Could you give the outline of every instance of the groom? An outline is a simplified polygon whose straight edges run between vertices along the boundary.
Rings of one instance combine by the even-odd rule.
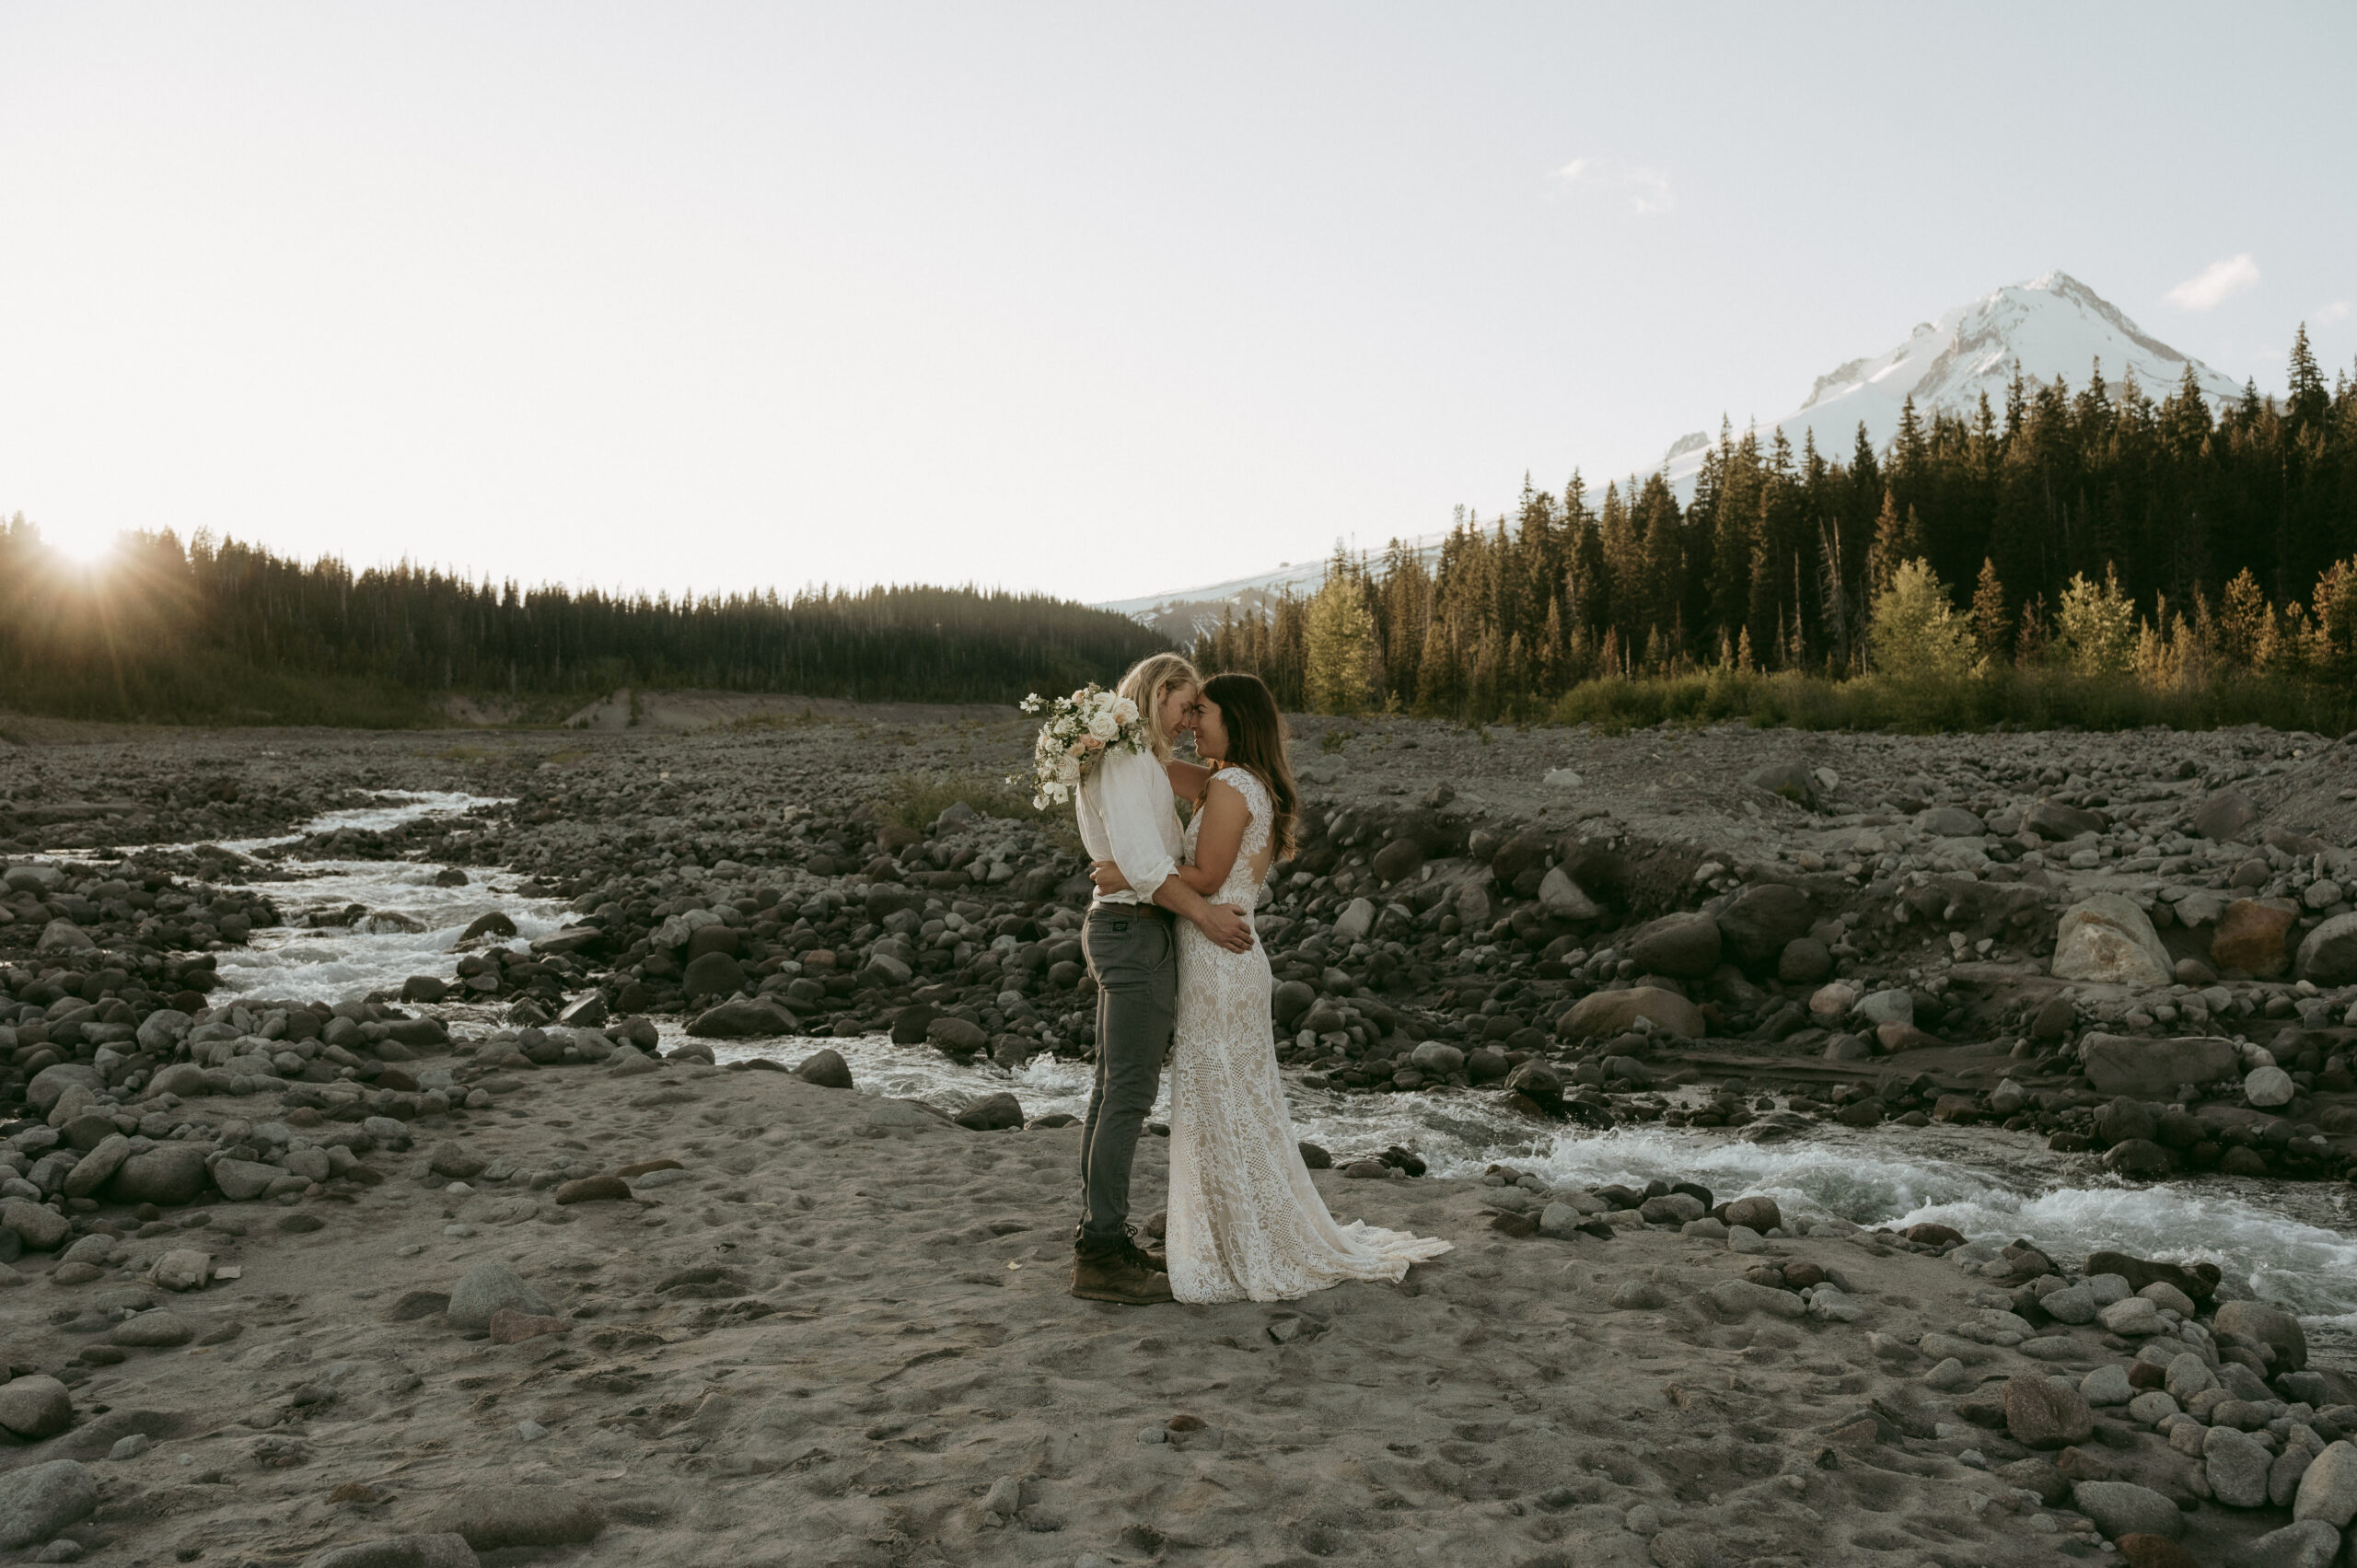
[[[1174,734],[1191,729],[1202,679],[1189,661],[1173,653],[1143,659],[1123,677],[1117,692],[1137,703],[1154,749],[1108,753],[1078,792],[1076,810],[1081,836],[1090,858],[1114,860],[1131,889],[1151,889],[1150,902],[1132,890],[1097,895],[1084,922],[1083,945],[1089,971],[1097,983],[1097,1068],[1081,1144],[1086,1212],[1076,1234],[1072,1294],[1077,1297],[1135,1305],[1170,1301],[1173,1295],[1160,1259],[1140,1248],[1127,1225],[1130,1179],[1138,1136],[1157,1095],[1160,1064],[1171,1041],[1178,978],[1174,914],[1194,923],[1211,941],[1237,952],[1249,949],[1254,936],[1243,912],[1230,905],[1212,905],[1176,876],[1183,844],[1166,768]]]

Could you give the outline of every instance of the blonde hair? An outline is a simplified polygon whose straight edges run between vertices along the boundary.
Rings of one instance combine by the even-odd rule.
[[[1172,756],[1170,738],[1162,726],[1159,710],[1163,699],[1176,687],[1202,685],[1202,678],[1189,659],[1173,652],[1152,655],[1131,667],[1117,685],[1116,693],[1135,703],[1144,717],[1156,758],[1167,762]]]

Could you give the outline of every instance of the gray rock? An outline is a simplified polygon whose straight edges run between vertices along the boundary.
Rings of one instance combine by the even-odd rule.
[[[912,966],[893,954],[878,951],[871,955],[862,975],[871,982],[891,987],[906,986],[912,980],[914,972]]]
[[[38,1251],[53,1250],[63,1244],[71,1232],[71,1223],[62,1214],[29,1199],[10,1198],[0,1202],[0,1225],[15,1233],[24,1248]]]
[[[56,917],[46,923],[37,944],[37,951],[45,953],[87,951],[96,948],[96,942],[73,921]]]
[[[172,1348],[186,1343],[195,1336],[195,1329],[188,1321],[167,1310],[156,1309],[139,1312],[120,1323],[106,1335],[107,1343],[133,1348]]]
[[[2320,1520],[2299,1521],[2246,1542],[2235,1549],[2226,1559],[2227,1568],[2330,1568],[2337,1558],[2341,1545],[2340,1531]]]
[[[544,1297],[505,1263],[486,1260],[467,1272],[451,1290],[447,1317],[453,1326],[462,1330],[486,1329],[493,1314],[503,1307],[535,1316],[553,1316],[553,1309]]]
[[[1747,785],[1771,792],[1805,807],[1814,806],[1817,795],[1817,784],[1805,764],[1796,760],[1765,765],[1747,775],[1745,781]]]
[[[2082,1042],[2081,1068],[2097,1092],[2152,1099],[2173,1096],[2179,1085],[2206,1084],[2234,1075],[2239,1069],[2239,1054],[2234,1041],[2214,1036],[2156,1040],[2090,1032]]]
[[[2254,1107],[2270,1108],[2286,1105],[2296,1096],[2297,1088],[2289,1074],[2280,1067],[2270,1065],[2256,1069],[2246,1075],[2244,1082],[2245,1094]]]
[[[1601,919],[1604,912],[1561,865],[1549,870],[1542,879],[1538,896],[1541,906],[1550,917],[1571,923],[1583,923]]]
[[[1727,1317],[1739,1318],[1755,1310],[1783,1318],[1799,1318],[1805,1312],[1805,1305],[1796,1294],[1739,1279],[1724,1281],[1704,1293],[1713,1305]]]
[[[2259,819],[2258,807],[2241,792],[2230,789],[2219,792],[2208,797],[2195,811],[2192,821],[2196,832],[2213,842],[2229,842],[2244,836],[2245,830]]]
[[[2218,1387],[2218,1379],[2200,1355],[2188,1351],[2176,1356],[2166,1365],[2164,1386],[2166,1392],[2181,1405],[2190,1400],[2195,1394]]]
[[[2249,1508],[2266,1504],[2269,1473],[2273,1456],[2257,1441],[2232,1428],[2213,1425],[2206,1432],[2203,1446],[2204,1470],[2214,1499],[2223,1505]]]
[[[856,1086],[847,1063],[840,1052],[830,1047],[814,1052],[793,1070],[795,1075],[816,1086],[848,1089]]]
[[[925,1042],[947,1054],[963,1055],[981,1051],[988,1044],[989,1035],[977,1024],[960,1017],[945,1016],[935,1019],[926,1028]]]
[[[60,1062],[41,1069],[29,1082],[24,1092],[25,1100],[34,1112],[45,1118],[68,1087],[77,1085],[89,1089],[95,1096],[105,1088],[103,1079],[94,1067],[83,1063]]]
[[[1353,900],[1336,919],[1332,930],[1332,938],[1337,944],[1347,945],[1364,940],[1371,932],[1378,912],[1371,900],[1363,897]]]
[[[1833,971],[1832,955],[1826,944],[1813,937],[1802,936],[1787,944],[1778,960],[1777,976],[1782,983],[1799,985],[1815,985],[1829,978]]]
[[[1716,917],[1724,945],[1736,963],[1755,970],[1777,958],[1791,942],[1807,935],[1812,918],[1808,898],[1798,888],[1780,883],[1760,883],[1741,890]]]
[[[39,1441],[66,1430],[71,1424],[73,1413],[70,1393],[63,1383],[50,1376],[20,1376],[0,1386],[0,1427],[24,1440]]]
[[[1763,1235],[1769,1230],[1778,1228],[1783,1224],[1779,1205],[1772,1197],[1755,1194],[1736,1199],[1727,1205],[1724,1222],[1730,1226],[1746,1226]]]
[[[800,1026],[793,1015],[770,1001],[759,998],[728,1001],[701,1012],[686,1028],[691,1037],[705,1039],[742,1039],[772,1038],[794,1033]]]
[[[459,1535],[478,1552],[519,1548],[545,1549],[593,1540],[603,1527],[603,1512],[597,1503],[556,1486],[516,1485],[470,1488],[438,1507],[426,1522],[430,1530]]]
[[[148,1202],[168,1206],[187,1204],[203,1192],[209,1177],[203,1146],[184,1143],[164,1143],[125,1159],[114,1174],[108,1189],[114,1202],[126,1204]]]
[[[2091,982],[2116,983],[2145,989],[2161,989],[2173,983],[2173,960],[2142,910],[2124,896],[2100,892],[2069,907],[2059,920],[2050,971],[2056,978]]]
[[[2101,832],[2106,825],[2104,819],[2095,812],[2049,800],[2040,800],[2023,813],[2022,828],[2049,841],[2067,841],[2089,832]]]
[[[2289,1505],[2294,1501],[2300,1482],[2316,1457],[2316,1452],[2297,1442],[2288,1442],[2270,1465],[2268,1480],[2268,1497],[2270,1504],[2281,1507]]]
[[[2085,1375],[2079,1386],[2079,1392],[2091,1407],[2110,1407],[2131,1404],[2136,1392],[2130,1381],[2125,1368],[2117,1364],[2107,1364]]]
[[[2041,1300],[2040,1304],[2049,1316],[2065,1324],[2079,1325],[2094,1321],[2097,1309],[2093,1293],[2083,1286],[2073,1286],[2052,1292]]]
[[[2325,920],[2300,943],[2294,963],[2294,976],[2322,986],[2336,986],[2357,982],[2357,913],[2346,913]]]
[[[211,1168],[213,1179],[225,1197],[239,1202],[261,1197],[283,1172],[277,1167],[261,1163],[224,1157],[215,1161]]]
[[[2357,1447],[2346,1439],[2331,1443],[2313,1460],[2302,1477],[2292,1508],[2295,1521],[2317,1520],[2345,1530],[2357,1516]]]
[[[1701,1217],[1706,1211],[1701,1201],[1687,1193],[1674,1192],[1645,1200],[1640,1206],[1640,1214],[1647,1224],[1668,1225],[1682,1225]]]
[[[1710,974],[1720,961],[1722,940],[1718,923],[1705,914],[1688,912],[1664,916],[1641,928],[1628,945],[1627,954],[1643,970],[1679,979],[1699,979]]]
[[[61,1458],[0,1474],[0,1550],[12,1551],[56,1538],[63,1530],[92,1515],[99,1502],[95,1479],[79,1462]]]
[[[479,1557],[464,1538],[457,1533],[408,1535],[327,1549],[307,1560],[304,1568],[477,1568]]]
[[[681,989],[691,999],[715,995],[726,996],[749,988],[746,972],[734,958],[721,952],[708,952],[699,956],[687,964],[681,977]]]
[[[999,1092],[983,1097],[954,1117],[955,1124],[973,1131],[1004,1131],[1020,1128],[1026,1120],[1019,1103],[1012,1093]]]
[[[2254,1300],[2235,1300],[2219,1305],[2213,1322],[2216,1331],[2243,1334],[2274,1348],[2276,1352],[2278,1371],[2300,1371],[2306,1367],[2309,1351],[2303,1329],[2295,1317],[2272,1306]]]
[[[2071,1489],[2073,1505],[2095,1523],[2104,1536],[2116,1541],[2122,1536],[2139,1533],[2159,1535],[2174,1540],[2183,1531],[2183,1516],[2168,1496],[2138,1484],[2112,1481],[2079,1481]]]
[[[1887,988],[1871,993],[1860,999],[1853,1010],[1856,1016],[1867,1022],[1878,1026],[1890,1023],[1910,1024],[1913,1022],[1913,1000],[1911,993],[1900,988]]]
[[[2016,1375],[2004,1384],[2003,1401],[2007,1431],[2014,1440],[2031,1449],[2055,1449],[2084,1441],[2093,1434],[2094,1423],[2088,1402],[2075,1388],[2038,1373]]]
[[[134,1037],[141,1052],[156,1055],[168,1054],[179,1041],[186,1036],[192,1025],[192,1016],[177,1009],[163,1008],[149,1014],[139,1025]]]
[[[1927,834],[1937,837],[1978,837],[1987,832],[1986,825],[1979,816],[1965,808],[1954,807],[1935,807],[1922,813],[1917,819],[1917,827]]]
[[[114,1133],[105,1137],[83,1157],[66,1176],[62,1191],[69,1198],[89,1197],[112,1176],[130,1154],[130,1140],[125,1134]]]
[[[1464,1070],[1465,1055],[1460,1049],[1439,1040],[1427,1040],[1418,1044],[1411,1054],[1411,1066],[1429,1076],[1445,1077]]]

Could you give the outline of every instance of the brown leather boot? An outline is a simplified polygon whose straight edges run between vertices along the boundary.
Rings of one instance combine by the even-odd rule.
[[[1075,1297],[1130,1305],[1152,1305],[1174,1300],[1167,1273],[1152,1267],[1144,1253],[1126,1236],[1114,1242],[1076,1244],[1071,1294]]]

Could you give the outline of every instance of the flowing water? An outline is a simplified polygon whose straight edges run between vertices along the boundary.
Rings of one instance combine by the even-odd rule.
[[[1760,1191],[1775,1197],[1790,1220],[1839,1219],[1870,1226],[1939,1221],[1979,1241],[2026,1237],[2065,1257],[2109,1247],[2146,1256],[2216,1262],[2239,1288],[2294,1305],[2327,1343],[2357,1339],[2357,1220],[2349,1186],[2207,1177],[2190,1183],[2122,1184],[2083,1156],[2054,1156],[2035,1139],[1990,1128],[1857,1131],[1828,1124],[1782,1143],[1757,1144],[1723,1132],[1637,1124],[1608,1132],[1532,1126],[1485,1094],[1457,1091],[1371,1095],[1308,1088],[1295,1078],[1288,1086],[1300,1135],[1341,1156],[1411,1146],[1441,1176],[1471,1175],[1498,1161],[1566,1185],[1695,1179],[1723,1196]],[[450,978],[459,935],[476,916],[497,908],[517,923],[518,948],[563,923],[563,901],[517,897],[515,877],[470,867],[466,887],[435,887],[435,867],[406,862],[286,860],[298,879],[270,888],[286,923],[220,955],[220,1002],[246,996],[339,1001],[424,973]],[[1086,1111],[1088,1067],[1046,1056],[1011,1073],[988,1063],[959,1065],[923,1047],[899,1047],[881,1035],[820,1041],[800,1039],[716,1047],[721,1063],[760,1056],[793,1064],[823,1043],[842,1052],[863,1091],[924,1099],[954,1111],[992,1092],[1014,1092],[1028,1115]],[[459,814],[490,800],[448,794],[386,796],[373,807],[329,814],[289,837],[224,845],[246,854],[348,826],[382,830],[422,817]],[[356,903],[380,917],[347,926],[307,927],[312,912],[341,912]],[[430,1009],[459,1022],[489,1025],[489,1009],[453,1005]]]

